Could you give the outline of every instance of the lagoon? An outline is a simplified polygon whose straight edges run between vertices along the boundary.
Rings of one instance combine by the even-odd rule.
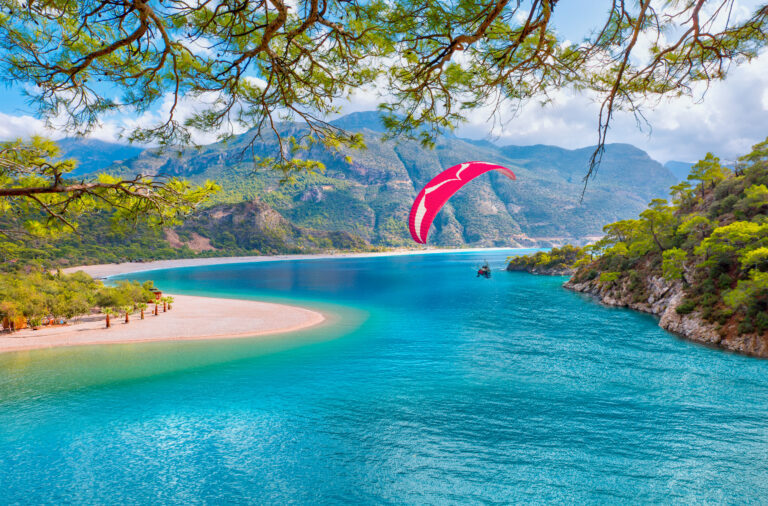
[[[301,503],[600,502],[759,502],[768,495],[768,361],[730,354],[684,341],[659,328],[654,317],[600,305],[588,297],[561,289],[564,278],[495,271],[490,280],[475,277],[474,269],[486,258],[499,270],[506,256],[521,250],[249,263],[150,271],[125,277],[151,280],[170,293],[267,300],[305,305],[331,315],[328,325],[295,334],[233,341],[135,344],[22,352],[0,355],[0,503]]]

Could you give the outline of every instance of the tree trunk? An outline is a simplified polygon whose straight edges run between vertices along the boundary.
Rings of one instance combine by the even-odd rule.
[[[163,312],[166,312],[167,310],[167,304],[165,301],[163,304]]]
[[[125,316],[125,322],[126,324],[129,323],[129,313],[130,312],[126,311]]]
[[[110,315],[108,314],[106,314],[106,328],[110,328]]]
[[[650,230],[653,238],[660,251],[660,252],[664,253],[664,249],[655,232],[655,229],[652,222],[650,224]]]
[[[155,305],[154,314],[157,315],[158,315],[158,304],[156,303]]]
[[[144,309],[141,309],[140,318],[142,321],[144,318]]]

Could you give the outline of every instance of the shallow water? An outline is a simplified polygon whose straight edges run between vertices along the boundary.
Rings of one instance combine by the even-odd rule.
[[[298,301],[331,314],[330,324],[291,336],[214,342],[136,344],[24,352],[0,356],[0,503],[282,503],[287,502],[420,503],[524,501],[762,502],[768,495],[768,362],[729,354],[683,341],[660,329],[651,316],[601,306],[588,298],[559,288],[564,279],[495,271],[492,280],[476,279],[473,270],[485,257],[499,268],[508,252],[488,252],[245,264],[148,272],[132,277],[153,280],[167,292]]]

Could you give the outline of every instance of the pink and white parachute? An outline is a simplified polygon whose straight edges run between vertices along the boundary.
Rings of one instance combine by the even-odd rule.
[[[512,171],[500,165],[478,161],[471,161],[454,166],[442,172],[432,179],[418,194],[411,209],[409,219],[409,225],[411,236],[417,243],[426,244],[430,227],[434,219],[444,205],[456,192],[473,179],[491,170],[498,170],[514,181],[516,177]]]

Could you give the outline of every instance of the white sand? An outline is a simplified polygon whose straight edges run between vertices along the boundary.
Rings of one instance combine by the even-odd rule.
[[[326,319],[321,313],[298,307],[253,301],[174,295],[173,309],[164,313],[161,304],[156,317],[149,308],[145,313],[145,319],[141,320],[138,313],[130,316],[130,323],[124,324],[124,315],[111,317],[111,328],[105,329],[105,315],[94,315],[83,318],[79,323],[58,327],[44,327],[39,330],[25,329],[12,334],[0,333],[0,353],[5,352],[52,347],[154,341],[211,339],[249,337],[295,331],[320,324]]]
[[[410,249],[393,250],[385,252],[367,253],[349,253],[255,256],[233,257],[218,257],[152,261],[148,262],[130,262],[71,267],[62,270],[65,274],[79,271],[83,271],[95,278],[105,278],[111,276],[162,269],[197,266],[241,263],[289,260],[304,260],[342,258],[361,258],[385,256],[443,253],[447,252],[496,251],[512,250],[516,248],[474,248],[460,249],[427,248],[418,250]]]

